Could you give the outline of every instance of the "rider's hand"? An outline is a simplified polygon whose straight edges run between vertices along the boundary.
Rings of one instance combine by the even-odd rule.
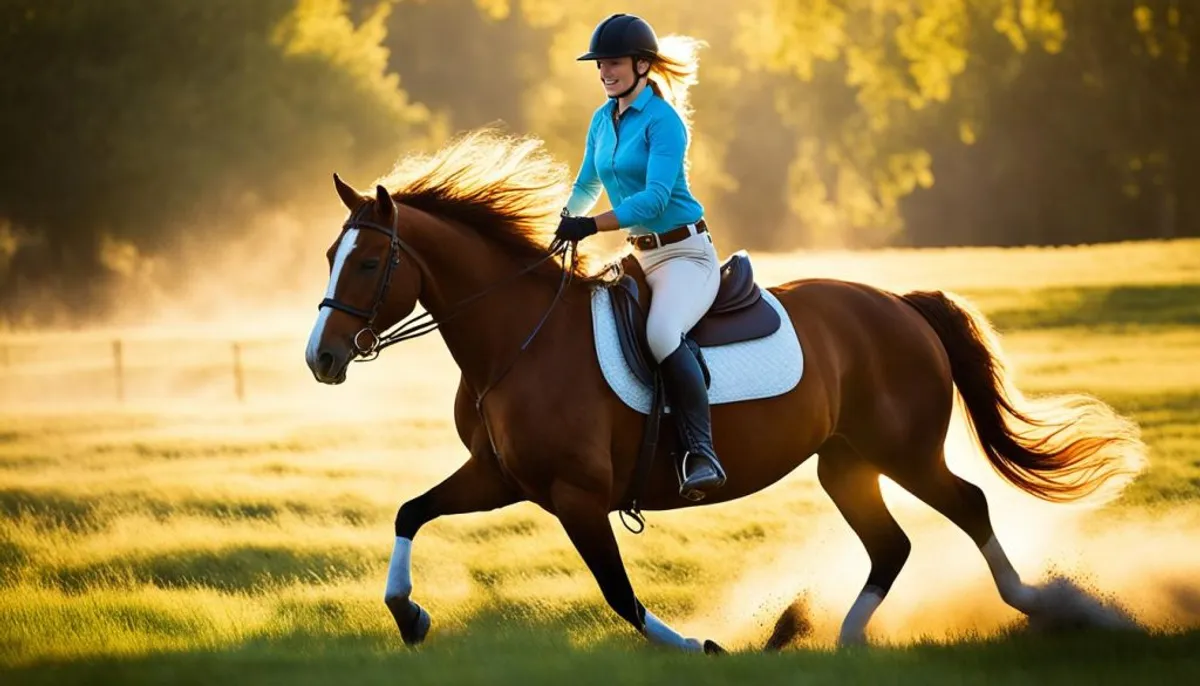
[[[579,217],[563,216],[557,229],[555,234],[556,238],[572,241],[578,241],[598,232],[598,228],[595,219],[591,217]]]

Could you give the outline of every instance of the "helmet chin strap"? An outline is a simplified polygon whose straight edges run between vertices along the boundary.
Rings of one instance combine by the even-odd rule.
[[[626,97],[635,90],[642,79],[648,77],[650,72],[649,68],[644,74],[638,74],[636,64],[638,58],[634,58],[633,67],[634,65],[635,78],[632,84],[622,92],[618,94],[608,96],[612,99],[618,99]]]

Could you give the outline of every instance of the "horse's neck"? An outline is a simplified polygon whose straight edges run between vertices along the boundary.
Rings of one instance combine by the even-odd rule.
[[[422,287],[421,303],[438,321],[451,317],[439,329],[446,346],[472,389],[479,394],[503,372],[553,301],[556,288],[543,277],[532,274],[516,277],[517,273],[529,265],[520,263],[505,253],[502,248],[482,237],[457,231],[440,232],[436,241],[422,240],[414,247],[422,253],[430,272],[426,277],[431,281]],[[488,291],[460,309],[455,304]]]

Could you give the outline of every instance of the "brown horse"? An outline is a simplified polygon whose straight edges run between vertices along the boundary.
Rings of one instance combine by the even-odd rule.
[[[385,600],[406,643],[421,642],[430,628],[430,616],[412,600],[411,543],[420,526],[442,515],[486,511],[529,500],[558,518],[612,609],[653,642],[686,650],[718,652],[717,644],[682,638],[637,601],[607,515],[618,508],[633,475],[645,416],[621,402],[602,376],[593,339],[590,290],[607,286],[603,274],[545,247],[567,187],[567,170],[547,156],[537,141],[476,131],[430,157],[413,158],[367,197],[335,177],[336,189],[351,215],[328,252],[332,276],[305,354],[311,371],[320,383],[342,383],[351,360],[379,353],[380,333],[423,305],[462,372],[453,417],[469,457],[455,474],[399,508]],[[981,549],[1004,601],[1026,614],[1039,610],[1039,589],[1022,582],[993,534],[983,491],[948,471],[943,454],[956,386],[984,452],[994,469],[1023,491],[1050,501],[1075,500],[1125,483],[1140,470],[1143,449],[1134,427],[1097,400],[1076,395],[1029,401],[1010,385],[987,321],[964,303],[940,292],[892,293],[865,285],[826,279],[802,279],[768,288],[788,312],[806,361],[803,377],[791,391],[770,397],[712,406],[715,445],[728,469],[728,483],[698,505],[730,501],[765,489],[817,453],[819,482],[867,549],[871,565],[864,589],[845,617],[840,642],[863,642],[866,625],[907,560],[911,545],[881,498],[879,476],[885,475],[958,525]],[[641,503],[646,511],[698,506],[680,496],[672,464],[660,458],[649,475]]]

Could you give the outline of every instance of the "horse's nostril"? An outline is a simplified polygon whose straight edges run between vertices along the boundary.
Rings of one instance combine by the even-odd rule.
[[[334,358],[332,354],[328,352],[321,352],[318,359],[318,365],[322,374],[328,375],[332,370],[334,363]]]

